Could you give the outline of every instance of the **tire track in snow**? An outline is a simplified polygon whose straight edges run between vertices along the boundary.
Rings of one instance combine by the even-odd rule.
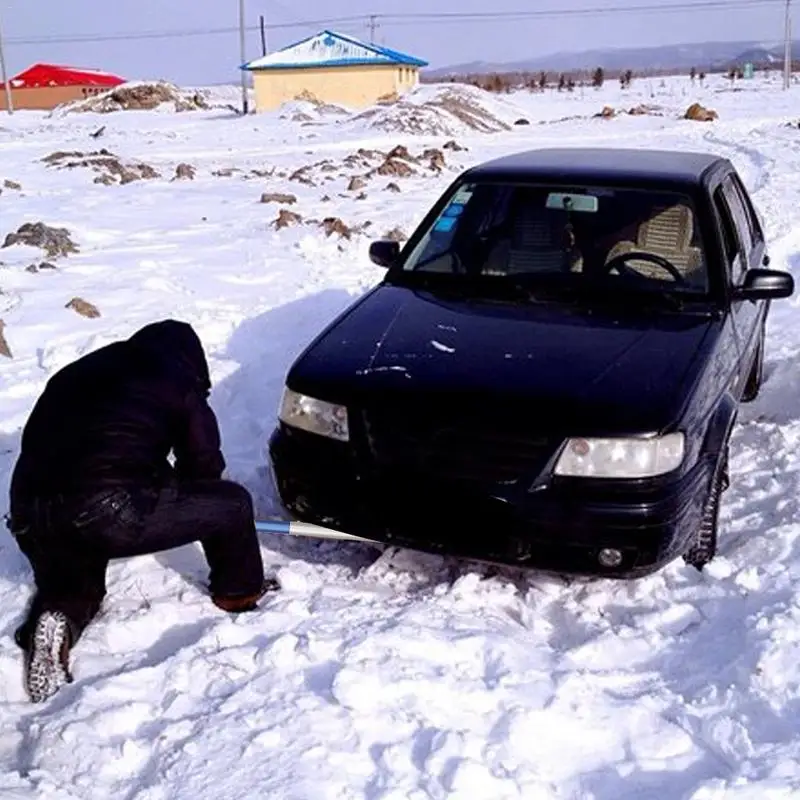
[[[776,162],[775,158],[769,157],[756,147],[742,144],[734,138],[723,138],[713,131],[707,131],[703,136],[704,141],[715,146],[730,150],[734,153],[742,155],[752,163],[757,173],[755,182],[749,188],[752,194],[756,194],[765,188],[770,179],[770,170],[774,169]],[[762,126],[754,128],[747,132],[748,136],[758,135],[765,139]]]
[[[770,487],[780,473],[790,483],[787,501],[792,509],[787,513],[781,505],[783,521],[795,519],[798,510],[796,468],[788,454],[792,445],[786,435],[794,437],[792,430],[797,424],[790,409],[794,406],[799,414],[798,393],[794,391],[795,358],[800,350],[800,343],[786,338],[785,331],[792,326],[797,301],[793,299],[773,304],[768,325],[766,379],[760,398],[754,404],[743,407],[733,441],[732,473],[742,469],[755,458],[757,464],[748,472],[749,492],[770,496]],[[749,188],[762,214],[768,246],[777,267],[783,264],[793,274],[799,262],[790,257],[800,249],[800,216],[797,212],[800,188],[795,186],[800,162],[800,145],[794,137],[789,141],[781,134],[787,126],[772,122],[756,125],[735,137],[724,137],[710,130],[703,138],[716,147],[729,150],[735,163],[738,157],[747,159],[756,171],[756,177]],[[772,463],[776,457],[784,468],[777,472]],[[780,331],[780,338],[770,335],[770,331]],[[741,443],[745,447],[742,453],[737,449]],[[774,153],[765,152],[767,148],[774,148]]]
[[[782,251],[787,243],[795,234],[797,217],[790,212],[794,206],[786,201],[787,194],[797,194],[795,176],[800,154],[800,143],[795,136],[788,140],[782,133],[787,130],[786,125],[773,121],[746,128],[735,135],[722,136],[718,130],[706,131],[702,139],[717,150],[728,151],[728,155],[743,175],[744,179],[761,215],[770,252]],[[755,174],[754,180],[748,181],[744,161],[750,164]],[[787,166],[787,154],[798,157],[789,169],[780,169],[779,165]],[[780,156],[766,152],[764,148],[774,148],[780,152]]]
[[[711,740],[724,731],[725,745],[714,744],[714,750],[729,762],[734,773],[756,780],[766,778],[764,763],[779,764],[789,750],[796,758],[799,727],[794,714],[782,711],[780,707],[795,708],[800,699],[800,677],[796,665],[764,679],[765,666],[778,660],[776,652],[798,621],[797,585],[800,572],[795,564],[800,553],[799,513],[800,462],[795,454],[800,437],[800,419],[795,364],[800,345],[790,333],[797,303],[785,300],[773,307],[769,329],[779,334],[768,335],[768,378],[757,401],[743,409],[732,439],[731,467],[732,485],[723,502],[720,533],[720,557],[707,571],[717,579],[704,603],[715,610],[692,638],[695,647],[684,650],[686,662],[667,662],[673,681],[683,673],[679,694],[696,699],[676,712],[693,736]],[[800,149],[795,141],[784,142],[776,124],[758,125],[732,139],[709,131],[703,138],[717,148],[728,150],[738,167],[745,158],[757,174],[749,186],[763,213],[767,238],[777,267],[783,260],[792,273],[798,262],[789,256],[799,248],[796,177],[800,160]],[[727,649],[730,661],[721,674],[734,679],[727,686],[724,679],[703,688],[702,684],[713,671],[714,661],[707,653]],[[776,730],[785,744],[773,743]]]

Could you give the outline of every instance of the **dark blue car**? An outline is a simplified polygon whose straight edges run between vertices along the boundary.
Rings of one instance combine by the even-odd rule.
[[[771,299],[789,297],[795,288],[788,272],[770,270],[763,229],[744,184],[729,160],[708,154],[616,149],[555,149],[526,152],[484,163],[461,174],[434,206],[402,249],[393,241],[372,242],[369,256],[387,270],[385,278],[322,331],[291,367],[269,452],[281,501],[295,519],[403,547],[571,574],[635,577],[650,573],[679,556],[699,569],[715,555],[720,495],[727,485],[729,440],[740,403],[757,397],[763,374],[765,324]]]

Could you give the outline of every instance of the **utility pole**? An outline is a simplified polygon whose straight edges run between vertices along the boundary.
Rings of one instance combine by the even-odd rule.
[[[7,107],[7,111],[9,115],[13,115],[13,102],[11,88],[9,82],[4,55],[2,31],[2,27],[0,24],[0,78],[4,84]]]
[[[239,22],[240,44],[240,64],[243,66],[246,62],[245,14],[245,0],[239,0]],[[248,98],[247,75],[247,71],[240,68],[241,78],[242,102],[243,115],[247,115],[249,110]]]
[[[264,15],[260,15],[260,30],[262,50],[262,56],[267,56],[267,39],[266,32],[265,19]]]
[[[369,16],[369,20],[368,25],[370,33],[370,43],[375,45],[375,34],[376,30],[379,26],[377,20],[377,15],[373,14]]]
[[[784,52],[784,90],[788,90],[790,87],[792,68],[792,54],[791,31],[791,15],[790,6],[791,0],[786,0],[785,13],[785,29]]]

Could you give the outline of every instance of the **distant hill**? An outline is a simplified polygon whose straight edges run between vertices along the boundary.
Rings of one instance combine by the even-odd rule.
[[[735,64],[741,65],[748,61],[758,63],[767,62],[779,65],[783,60],[783,46],[750,41],[738,42],[715,42],[618,49],[597,49],[578,52],[563,52],[511,62],[494,62],[476,61],[423,71],[426,77],[433,78],[459,74],[484,74],[498,72],[514,72],[561,71],[593,69],[600,66],[607,70],[621,70],[630,69],[635,71],[675,69],[688,71],[692,67],[704,71],[726,69]],[[800,42],[793,42],[793,59],[800,57]]]

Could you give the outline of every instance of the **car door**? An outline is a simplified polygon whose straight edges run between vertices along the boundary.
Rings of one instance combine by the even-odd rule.
[[[760,247],[750,222],[747,207],[735,180],[736,176],[729,172],[714,193],[714,203],[722,228],[729,284],[732,289],[741,285],[748,269],[761,265],[763,257],[763,240]],[[759,341],[759,336],[766,308],[764,301],[733,300],[731,310],[739,352],[740,371],[738,389],[743,386],[756,353]]]

